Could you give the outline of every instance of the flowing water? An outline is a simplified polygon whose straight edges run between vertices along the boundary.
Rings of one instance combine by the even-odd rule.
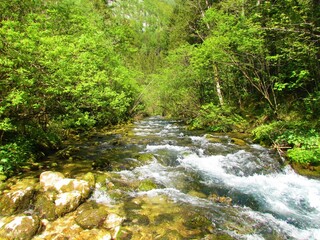
[[[78,146],[79,154],[85,158],[81,166],[72,165],[74,171],[89,171],[93,165],[98,173],[106,172],[113,177],[112,184],[120,187],[109,191],[98,185],[90,200],[113,206],[122,206],[127,216],[126,227],[133,232],[140,232],[138,239],[320,239],[320,181],[298,175],[288,166],[282,166],[275,153],[258,145],[245,142],[239,143],[228,135],[209,135],[202,132],[188,131],[178,122],[165,120],[158,117],[153,117],[135,123],[123,133],[97,136]],[[141,187],[142,182],[153,186]],[[148,160],[141,161],[141,156],[148,157]],[[66,164],[63,169],[68,169]]]

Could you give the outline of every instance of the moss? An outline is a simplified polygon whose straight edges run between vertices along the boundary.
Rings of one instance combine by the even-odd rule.
[[[80,226],[84,229],[91,229],[100,227],[103,223],[103,222],[106,218],[108,214],[108,213],[105,208],[101,208],[97,209],[91,209],[83,210],[75,219],[75,220],[79,226]]]
[[[139,191],[149,191],[157,188],[157,185],[152,181],[148,179],[144,180],[143,180],[140,184],[138,188]]]
[[[207,197],[204,193],[193,190],[192,190],[188,192],[189,195],[200,198],[206,198]]]
[[[55,210],[55,205],[53,201],[51,200],[49,195],[47,194],[40,193],[39,195],[38,193],[37,199],[35,203],[35,212],[43,219],[47,219],[51,221],[56,219]]]
[[[313,166],[309,164],[305,164],[293,163],[291,165],[296,172],[301,175],[314,178],[319,178],[320,180],[320,165],[316,166]]]
[[[231,138],[231,142],[239,146],[246,146],[246,142],[244,140],[237,138]]]
[[[154,157],[153,154],[149,153],[143,153],[145,154],[140,154],[137,159],[141,162],[143,163],[147,163],[151,161]]]
[[[184,225],[188,228],[191,229],[206,229],[212,226],[212,222],[204,216],[202,216],[195,212],[190,212],[186,214],[185,219]]]

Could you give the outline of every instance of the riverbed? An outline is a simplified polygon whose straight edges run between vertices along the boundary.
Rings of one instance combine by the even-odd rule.
[[[276,153],[259,145],[251,143],[249,139],[231,135],[215,134],[199,131],[190,131],[180,122],[167,120],[160,117],[151,117],[137,122],[124,128],[115,129],[111,132],[97,133],[87,138],[67,144],[65,149],[47,159],[42,164],[41,168],[34,172],[30,172],[25,176],[36,175],[48,170],[62,172],[66,177],[76,178],[89,172],[96,176],[96,184],[89,201],[107,206],[125,219],[118,234],[118,239],[302,239],[320,239],[320,181],[298,175],[288,166],[284,166]]]

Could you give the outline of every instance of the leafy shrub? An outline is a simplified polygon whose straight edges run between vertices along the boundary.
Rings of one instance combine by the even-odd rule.
[[[2,173],[8,176],[12,175],[15,172],[26,163],[31,156],[31,149],[32,147],[30,143],[25,141],[24,143],[9,143],[0,147],[0,173]]]
[[[231,131],[239,127],[245,123],[244,119],[242,117],[235,113],[233,107],[223,106],[217,106],[212,103],[208,103],[210,104],[203,105],[197,117],[192,120],[191,125],[193,128],[206,128],[211,131],[218,132],[226,132]]]
[[[292,148],[287,151],[287,155],[290,160],[294,162],[306,164],[311,164],[320,163],[320,136],[318,132],[314,129],[308,123],[302,122],[285,122],[280,121],[276,122],[273,122],[269,124],[265,124],[256,128],[251,132],[254,134],[255,140],[267,145],[272,145],[275,147],[281,147]]]
[[[296,148],[292,148],[294,149],[289,149],[287,152],[287,156],[293,161],[298,163],[307,164],[316,164],[320,162],[320,148],[314,149],[308,149]]]

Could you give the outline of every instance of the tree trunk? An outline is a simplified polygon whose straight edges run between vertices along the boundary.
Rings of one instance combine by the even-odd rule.
[[[216,85],[216,89],[219,100],[220,105],[223,106],[224,104],[223,96],[222,94],[220,81],[221,83],[221,81],[218,68],[216,64],[213,64],[214,77]]]

